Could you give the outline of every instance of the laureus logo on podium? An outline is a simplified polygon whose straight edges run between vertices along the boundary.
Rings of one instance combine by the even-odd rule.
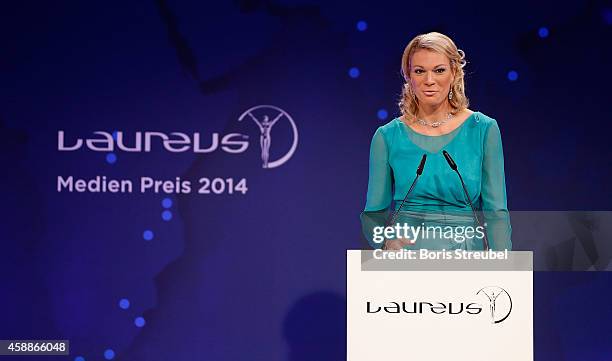
[[[298,141],[298,130],[295,122],[289,114],[281,108],[271,105],[259,105],[251,108],[242,113],[238,119],[241,123],[245,119],[252,120],[259,130],[260,135],[259,139],[261,162],[262,160],[262,168],[269,169],[278,167],[287,162],[293,155],[297,147]],[[276,159],[271,159],[270,150],[273,144],[273,134],[275,140],[277,135],[272,133],[274,125],[282,121],[287,121],[291,129],[292,137],[291,145],[288,150],[281,156]]]
[[[488,286],[481,289],[476,293],[477,295],[481,294],[486,297],[489,302],[489,312],[491,320],[491,323],[496,324],[502,322],[508,318],[512,310],[512,299],[509,293],[503,288],[496,286]]]
[[[381,313],[394,314],[400,314],[416,316],[453,317],[476,317],[480,319],[484,316],[490,318],[492,324],[499,324],[507,319],[512,311],[512,300],[510,294],[503,288],[496,286],[488,286],[482,288],[476,292],[476,295],[487,299],[487,304],[481,303],[474,299],[473,295],[468,298],[453,297],[450,301],[437,298],[422,300],[404,300],[398,299],[391,301],[382,302],[376,301],[366,301],[366,314],[373,314]]]

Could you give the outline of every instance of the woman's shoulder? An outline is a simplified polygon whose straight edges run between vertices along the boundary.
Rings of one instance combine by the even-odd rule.
[[[492,125],[497,125],[497,123],[496,119],[486,114],[479,111],[473,111],[473,116],[472,118],[474,123],[481,126],[488,127]]]
[[[382,125],[381,125],[377,128],[376,132],[379,133],[384,136],[387,137],[391,136],[397,129],[400,124],[401,126],[401,121],[399,117],[395,117],[386,123]]]
[[[492,136],[495,140],[501,136],[500,128],[496,119],[490,116],[479,111],[474,111],[472,118],[472,126],[471,128],[475,131],[471,134],[478,134],[482,141],[485,141],[485,139],[491,139]]]

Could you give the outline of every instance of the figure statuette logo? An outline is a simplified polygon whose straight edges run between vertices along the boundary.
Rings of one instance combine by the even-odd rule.
[[[258,105],[247,110],[237,119],[241,121],[248,116],[258,126],[260,133],[260,146],[261,152],[262,168],[266,169],[275,168],[285,163],[291,158],[297,147],[298,139],[298,133],[296,125],[294,121],[289,114],[282,109],[271,105]],[[270,161],[270,150],[272,143],[272,127],[282,119],[286,119],[291,127],[293,139],[292,144],[288,152],[283,156],[275,160]],[[276,113],[271,121],[270,113]]]
[[[512,310],[512,300],[508,292],[504,289],[500,287],[494,286],[489,286],[481,289],[476,293],[477,295],[482,293],[485,297],[486,296],[489,302],[489,310],[491,319],[491,323],[500,323],[507,319],[510,314]]]

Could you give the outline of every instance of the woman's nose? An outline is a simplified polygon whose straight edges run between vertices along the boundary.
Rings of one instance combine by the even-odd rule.
[[[433,74],[430,72],[428,72],[426,76],[426,80],[425,78],[426,84],[432,84],[434,83],[433,78]]]

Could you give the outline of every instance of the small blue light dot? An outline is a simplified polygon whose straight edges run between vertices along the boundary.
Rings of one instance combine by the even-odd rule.
[[[360,72],[358,68],[354,67],[353,67],[349,69],[349,76],[352,78],[358,78],[360,76]]]
[[[545,38],[548,37],[549,33],[549,32],[548,28],[544,27],[542,27],[538,30],[538,34],[541,38]]]
[[[612,25],[612,9],[610,8],[606,8],[608,9],[604,9],[602,13],[604,20],[605,21],[607,25]]]
[[[388,116],[388,111],[387,113],[386,109],[379,109],[377,113],[378,118],[381,120],[383,120],[387,118]]]
[[[140,328],[144,326],[145,324],[146,323],[144,318],[142,317],[137,317],[136,319],[135,317],[134,324],[137,325],[135,326]]]
[[[518,73],[516,71],[512,70],[508,72],[507,77],[510,81],[516,81],[518,78]]]
[[[364,21],[358,21],[357,24],[357,28],[359,31],[363,31],[367,30],[367,23]]]
[[[162,201],[162,207],[164,208],[168,208],[172,207],[173,202],[172,201],[170,198],[164,198]]]
[[[112,138],[115,140],[117,140],[117,136],[118,132],[117,131],[113,131],[112,134]]]
[[[104,355],[105,359],[110,360],[111,360],[115,357],[115,353],[112,349],[108,349],[104,351]]]
[[[76,356],[78,357],[75,357],[74,361],[85,361],[85,358],[81,356]]]
[[[114,164],[117,160],[117,156],[113,153],[108,153],[106,156],[106,161],[110,164]]]
[[[168,221],[172,219],[172,212],[168,210],[166,210],[162,212],[162,219],[166,221]]]
[[[149,241],[153,239],[154,238],[154,234],[153,231],[149,230],[145,230],[143,233],[143,239],[147,241]]]
[[[124,298],[119,301],[119,307],[124,310],[129,308],[130,304],[129,300]]]

